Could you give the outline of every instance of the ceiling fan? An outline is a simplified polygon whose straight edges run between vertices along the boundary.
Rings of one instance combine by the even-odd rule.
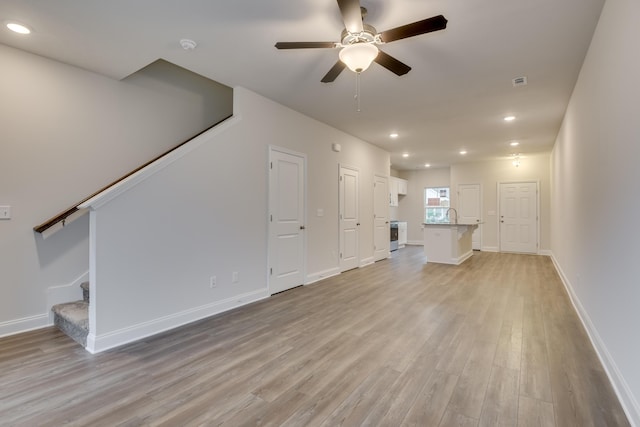
[[[278,49],[337,48],[341,48],[338,61],[320,81],[326,83],[333,82],[343,70],[346,67],[359,74],[368,68],[372,60],[399,76],[407,74],[412,68],[407,65],[378,49],[376,45],[380,45],[398,40],[445,29],[448,21],[444,16],[440,15],[378,33],[374,27],[363,23],[363,19],[366,15],[366,9],[360,6],[360,0],[337,0],[345,27],[342,33],[340,42],[279,42],[274,46]]]

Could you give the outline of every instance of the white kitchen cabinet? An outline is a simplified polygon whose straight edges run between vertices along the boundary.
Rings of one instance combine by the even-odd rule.
[[[395,207],[399,206],[399,200],[398,195],[407,195],[408,181],[406,180],[394,177],[390,177],[389,182],[389,190],[390,196],[389,198],[390,202],[390,206]]]
[[[399,248],[404,247],[407,243],[407,222],[400,221],[399,223],[398,221],[398,246]]]
[[[392,207],[397,207],[399,202],[398,195],[398,185],[397,178],[393,177],[390,177],[389,184],[389,194],[390,192],[389,201],[389,205]]]
[[[398,187],[398,194],[401,195],[406,195],[408,190],[408,181],[403,179],[399,179],[398,177],[397,181]]]

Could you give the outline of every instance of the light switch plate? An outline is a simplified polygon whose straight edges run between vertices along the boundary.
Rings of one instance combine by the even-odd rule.
[[[3,219],[11,219],[11,206],[0,206],[0,220]]]

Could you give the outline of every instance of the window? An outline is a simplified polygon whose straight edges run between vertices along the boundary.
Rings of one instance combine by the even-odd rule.
[[[450,206],[450,198],[449,187],[438,187],[434,188],[425,188],[424,199],[425,214],[424,217],[426,222],[443,222],[448,220],[446,213]]]

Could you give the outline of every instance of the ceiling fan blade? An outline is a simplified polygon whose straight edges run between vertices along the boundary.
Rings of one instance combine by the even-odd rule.
[[[411,70],[411,67],[405,64],[391,56],[387,54],[380,50],[377,56],[374,61],[385,68],[399,76],[406,74]]]
[[[338,60],[325,76],[322,78],[321,82],[326,83],[328,83],[333,82],[344,69],[346,66],[342,61]]]
[[[386,43],[431,32],[441,30],[446,28],[448,20],[442,15],[436,16],[385,31],[379,34],[382,41]]]
[[[332,42],[277,42],[274,46],[278,49],[297,49],[318,48],[335,48],[338,43]]]
[[[346,30],[351,33],[359,33],[363,31],[362,13],[359,0],[337,0]]]

